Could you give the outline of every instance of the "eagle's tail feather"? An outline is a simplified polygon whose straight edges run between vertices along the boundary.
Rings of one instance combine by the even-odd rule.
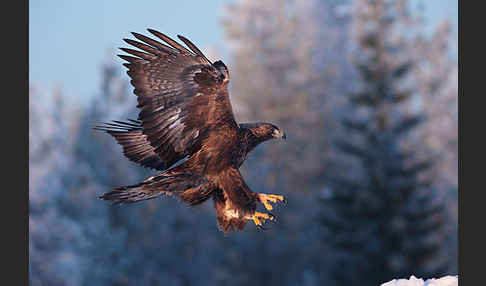
[[[152,199],[159,196],[163,194],[163,192],[157,191],[155,189],[151,190],[147,189],[142,183],[136,185],[117,187],[119,188],[115,188],[110,192],[106,193],[99,197],[100,199],[104,200],[108,200],[112,201],[112,205],[113,204],[134,203],[135,202]]]
[[[132,203],[152,199],[165,194],[179,198],[184,202],[190,205],[196,205],[205,201],[211,196],[212,190],[211,184],[207,180],[192,176],[187,173],[172,173],[164,173],[151,177],[138,184],[115,188],[110,192],[106,193],[99,197],[101,200],[110,200],[114,204]]]

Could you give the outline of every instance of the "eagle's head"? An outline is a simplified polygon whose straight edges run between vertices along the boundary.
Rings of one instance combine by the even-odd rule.
[[[282,139],[286,140],[286,134],[283,132],[276,126],[274,124],[262,122],[257,122],[259,123],[252,123],[240,124],[241,127],[244,127],[249,129],[253,134],[255,136],[261,140],[259,141],[265,141],[271,139]]]
[[[217,61],[213,63],[213,65],[220,73],[222,82],[226,83],[228,82],[230,77],[229,74],[229,70],[224,63],[220,60]]]

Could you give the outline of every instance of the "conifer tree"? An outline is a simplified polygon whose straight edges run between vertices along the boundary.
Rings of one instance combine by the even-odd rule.
[[[330,187],[321,199],[323,205],[319,220],[325,227],[323,240],[334,248],[332,276],[337,285],[376,285],[397,278],[407,278],[413,275],[420,277],[437,277],[444,274],[446,264],[440,257],[442,244],[445,238],[443,230],[445,219],[443,212],[444,205],[431,185],[430,180],[423,179],[421,174],[434,163],[432,159],[415,156],[413,150],[405,150],[402,145],[404,138],[427,118],[422,115],[413,113],[406,109],[404,103],[410,100],[415,91],[410,75],[414,62],[407,50],[407,39],[402,30],[406,26],[406,1],[394,1],[362,0],[357,2],[355,13],[356,56],[354,62],[361,79],[361,85],[356,92],[348,94],[349,112],[340,121],[346,129],[348,136],[336,142],[336,147],[349,158],[350,165],[329,178]]]

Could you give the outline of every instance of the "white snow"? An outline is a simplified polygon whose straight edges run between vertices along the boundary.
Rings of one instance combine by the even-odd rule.
[[[414,277],[416,276],[411,275],[409,279],[394,279],[388,282],[382,284],[379,286],[454,286],[458,285],[458,276],[445,276],[441,278],[437,279],[434,278],[425,280]]]

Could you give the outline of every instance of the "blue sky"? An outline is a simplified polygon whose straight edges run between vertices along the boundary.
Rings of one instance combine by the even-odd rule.
[[[100,67],[103,61],[111,60],[119,63],[123,62],[115,56],[118,52],[117,47],[124,46],[123,38],[131,38],[130,31],[145,33],[146,28],[153,28],[172,36],[182,33],[202,49],[213,47],[224,55],[228,52],[224,44],[224,36],[221,22],[224,4],[236,2],[233,0],[191,1],[186,0],[170,1],[124,1],[95,1],[29,0],[29,81],[46,92],[50,91],[55,87],[60,87],[75,103],[85,103],[96,93],[100,85]],[[422,0],[425,5],[425,13],[430,29],[441,20],[449,17],[453,22],[456,35],[458,20],[458,2],[453,0]],[[421,0],[412,0],[413,4]]]

